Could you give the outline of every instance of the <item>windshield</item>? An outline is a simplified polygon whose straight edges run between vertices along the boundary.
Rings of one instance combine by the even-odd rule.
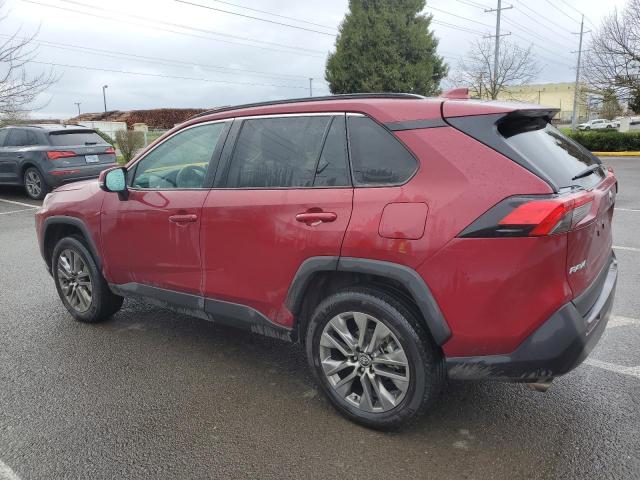
[[[83,131],[81,132],[57,133],[49,133],[50,141],[53,146],[69,146],[86,145],[107,144],[95,131]]]
[[[585,188],[590,188],[598,184],[605,176],[603,169],[597,169],[591,174],[579,179],[572,180],[593,165],[601,165],[600,160],[583,147],[567,137],[543,118],[510,118],[499,125],[498,129],[509,146],[548,175],[558,186],[563,187],[579,186]]]

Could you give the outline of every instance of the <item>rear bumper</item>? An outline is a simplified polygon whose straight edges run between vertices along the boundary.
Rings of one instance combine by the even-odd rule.
[[[54,188],[67,183],[72,182],[90,179],[97,178],[103,170],[117,166],[117,162],[111,163],[104,163],[92,165],[92,164],[76,166],[71,166],[59,168],[55,168],[44,172],[45,180],[49,186]]]
[[[564,374],[577,367],[591,352],[603,334],[609,319],[614,299],[618,273],[617,261],[612,254],[600,292],[589,311],[582,315],[577,307],[581,302],[580,297],[566,304],[557,311],[513,352],[509,354],[469,357],[453,357],[446,360],[449,378],[466,380],[490,379],[525,382],[534,382],[551,379]]]

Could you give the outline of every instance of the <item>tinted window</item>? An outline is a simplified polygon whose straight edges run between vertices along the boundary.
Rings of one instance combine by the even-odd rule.
[[[8,134],[8,130],[4,129],[0,129],[0,146],[1,148],[4,144]]]
[[[573,185],[583,186],[587,188],[595,185],[604,178],[604,171],[598,170],[588,176],[581,179],[571,180],[576,176],[590,167],[601,163],[598,159],[582,146],[565,136],[557,129],[542,118],[534,119],[524,117],[511,119],[500,124],[499,131],[503,136],[510,147],[542,171],[555,183],[560,187],[567,187]]]
[[[217,144],[224,128],[225,123],[214,123],[186,129],[170,138],[153,150],[142,159],[137,164],[132,186],[136,188],[151,189],[175,189],[202,188]]]
[[[26,130],[22,129],[15,128],[9,130],[9,133],[6,145],[4,146],[28,146],[28,140]]]
[[[106,142],[96,133],[92,131],[85,131],[83,132],[61,133],[49,133],[50,141],[53,146],[70,146],[85,145],[106,144]]]
[[[395,185],[404,183],[414,174],[417,168],[417,162],[407,150],[391,133],[368,117],[354,116],[348,116],[349,139],[351,152],[351,158],[355,185],[368,185],[372,186],[385,185]]]
[[[28,145],[33,145],[31,146],[39,145],[41,144],[39,136],[32,130],[27,130],[27,139]]]
[[[233,188],[262,188],[307,187],[313,186],[315,174],[324,141],[333,117],[316,116],[269,118],[244,120],[233,155],[227,185]]]
[[[328,133],[316,171],[315,179],[313,185],[317,187],[344,186],[349,186],[351,182],[348,167],[348,163],[345,120],[344,116],[334,118]]]

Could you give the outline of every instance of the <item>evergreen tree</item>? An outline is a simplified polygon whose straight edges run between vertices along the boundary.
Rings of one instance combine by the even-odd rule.
[[[635,91],[634,91],[628,105],[630,110],[634,112],[636,114],[640,114],[640,89],[639,89]]]
[[[440,81],[447,73],[447,67],[442,58],[436,52],[438,41],[429,29],[432,17],[421,14],[425,6],[425,0],[349,0],[349,10],[342,24],[336,42],[336,51],[328,57],[325,76],[333,93],[382,92],[405,92],[426,95],[438,94]]]

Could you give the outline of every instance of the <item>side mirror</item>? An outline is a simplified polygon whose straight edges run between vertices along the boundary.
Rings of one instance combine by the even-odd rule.
[[[118,193],[121,199],[126,199],[128,191],[126,184],[126,169],[122,167],[118,167],[101,172],[99,179],[99,185],[102,190],[109,192]]]

